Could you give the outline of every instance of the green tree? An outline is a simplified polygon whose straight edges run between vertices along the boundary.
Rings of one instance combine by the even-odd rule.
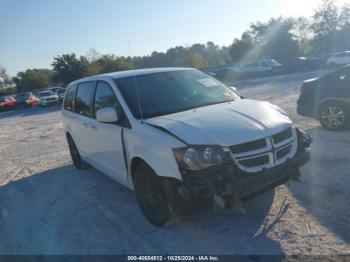
[[[207,63],[201,54],[194,52],[189,52],[186,58],[185,64],[186,62],[186,66],[195,68],[199,68],[203,67],[207,65]]]
[[[0,89],[2,90],[6,89],[10,87],[12,83],[11,79],[7,72],[6,68],[2,67],[1,65],[0,68]]]
[[[335,51],[337,48],[336,39],[337,31],[340,25],[340,15],[338,7],[335,5],[334,1],[330,0],[324,0],[315,13],[312,17],[312,22],[311,29],[314,35],[313,43],[313,47],[318,51],[324,52],[329,51]]]
[[[19,72],[16,77],[15,76],[13,80],[16,85],[17,89],[20,91],[33,91],[37,89],[40,89],[48,87],[52,84],[52,76],[53,74],[51,70],[47,69],[27,69],[27,70],[23,72]]]
[[[233,61],[256,59],[268,57],[275,58],[284,58],[298,55],[299,53],[298,43],[293,35],[293,31],[295,20],[291,18],[274,18],[265,23],[259,22],[251,24],[249,30],[243,33],[241,39],[235,39],[230,49],[230,54]]]
[[[241,39],[238,39],[236,38],[233,43],[230,47],[229,49],[229,53],[233,62],[238,62],[247,56],[248,52],[252,49],[254,45],[252,37],[250,33],[251,32],[244,32],[242,35]]]
[[[54,62],[52,63],[54,75],[53,78],[56,83],[60,83],[62,85],[66,85],[71,82],[78,79],[86,76],[89,74],[88,70],[89,64],[88,60],[83,56],[78,59],[74,53],[72,54],[65,54],[54,58]]]
[[[104,55],[100,57],[97,61],[97,63],[100,67],[100,73],[105,73],[121,71],[128,70],[132,69],[133,67],[131,58],[119,57],[118,57],[114,55],[110,54],[108,55]]]

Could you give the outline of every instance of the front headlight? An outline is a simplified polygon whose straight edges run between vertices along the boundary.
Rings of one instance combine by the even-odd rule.
[[[196,171],[205,169],[209,167],[221,164],[227,160],[227,155],[220,146],[214,146],[210,145],[208,146],[192,146],[181,148],[174,148],[173,151],[177,162],[180,167],[185,169],[190,170]]]

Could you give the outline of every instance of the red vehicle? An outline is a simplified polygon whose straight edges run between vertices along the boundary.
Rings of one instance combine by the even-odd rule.
[[[24,107],[38,105],[40,101],[39,99],[34,96],[31,92],[25,92],[16,95],[16,101],[15,106],[18,108],[22,108]]]
[[[16,100],[14,98],[7,96],[4,96],[0,97],[0,111],[2,111],[6,110],[10,108],[15,104]]]
[[[33,95],[31,95],[26,102],[29,106],[34,106],[39,104],[40,103],[40,99],[39,99]]]

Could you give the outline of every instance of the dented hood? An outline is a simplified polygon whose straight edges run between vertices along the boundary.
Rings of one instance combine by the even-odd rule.
[[[258,101],[246,99],[204,107],[173,114],[147,119],[146,122],[151,125],[164,129],[176,136],[188,144],[199,145],[207,145],[214,144],[224,146],[228,146],[242,143],[262,138],[279,132],[292,125],[290,118],[282,110],[268,102]]]

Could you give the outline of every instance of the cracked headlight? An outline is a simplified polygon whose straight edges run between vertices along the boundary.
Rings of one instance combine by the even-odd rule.
[[[177,148],[173,149],[174,155],[179,167],[189,170],[197,171],[202,170],[208,168],[212,166],[219,165],[227,160],[227,155],[220,146],[215,146],[209,145],[211,146],[192,146],[181,148]]]

